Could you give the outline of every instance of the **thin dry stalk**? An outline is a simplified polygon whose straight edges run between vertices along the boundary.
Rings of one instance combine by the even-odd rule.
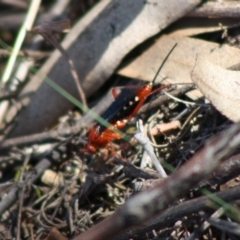
[[[85,94],[80,83],[80,80],[73,62],[65,50],[59,42],[54,34],[55,32],[60,33],[68,31],[70,28],[70,21],[68,20],[62,20],[60,21],[54,21],[56,22],[47,21],[43,22],[40,26],[34,28],[31,32],[37,32],[42,35],[42,36],[46,41],[50,43],[61,52],[62,55],[65,59],[69,65],[70,69],[70,71],[74,80],[80,96],[82,103],[87,107],[87,103],[86,99]]]

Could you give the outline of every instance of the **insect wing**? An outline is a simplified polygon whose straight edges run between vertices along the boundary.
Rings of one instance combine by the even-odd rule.
[[[125,119],[130,115],[136,104],[134,104],[134,102],[135,95],[138,90],[137,88],[124,88],[107,110],[101,117],[107,121],[111,124],[115,124],[114,123],[119,120]],[[99,126],[100,124],[99,131],[100,133],[107,127],[99,123]],[[133,104],[129,104],[129,103],[133,103]]]

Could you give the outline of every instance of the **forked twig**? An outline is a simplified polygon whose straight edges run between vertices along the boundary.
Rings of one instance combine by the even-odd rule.
[[[138,131],[134,136],[134,138],[138,140],[139,143],[143,146],[145,151],[147,152],[151,159],[153,163],[161,178],[166,178],[167,176],[166,172],[165,171],[157,158],[154,152],[154,150],[148,138],[144,132],[144,128],[143,125],[142,120],[139,120],[137,123],[137,127]]]

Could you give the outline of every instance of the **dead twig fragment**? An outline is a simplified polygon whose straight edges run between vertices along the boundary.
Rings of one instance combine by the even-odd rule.
[[[153,128],[150,130],[150,134],[153,136],[157,136],[167,132],[174,129],[179,129],[181,128],[181,124],[179,120],[173,120],[172,122],[168,123],[164,123],[158,124]]]
[[[70,28],[70,22],[67,18],[66,20],[56,21],[55,22],[51,21],[47,21],[43,22],[40,26],[35,27],[31,32],[37,32],[42,35],[42,36],[46,41],[50,43],[61,52],[62,56],[65,58],[69,65],[70,69],[70,71],[74,80],[80,96],[82,103],[87,107],[87,103],[85,95],[81,85],[80,82],[76,69],[73,62],[65,50],[59,42],[54,34],[54,32],[60,33],[67,32]]]

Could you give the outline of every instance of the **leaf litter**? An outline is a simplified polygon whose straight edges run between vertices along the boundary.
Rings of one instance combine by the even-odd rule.
[[[155,132],[153,136],[149,136],[156,155],[169,176],[163,180],[159,176],[141,147],[133,137],[130,144],[123,141],[113,143],[115,154],[103,148],[97,155],[87,155],[83,148],[87,130],[83,125],[84,115],[75,108],[67,107],[70,112],[56,123],[58,117],[53,114],[54,128],[50,128],[49,121],[44,126],[45,131],[34,129],[32,136],[19,120],[19,125],[23,133],[13,138],[3,134],[1,145],[1,194],[0,209],[1,215],[0,226],[2,238],[51,239],[142,239],[174,239],[219,238],[222,234],[238,236],[238,213],[239,186],[237,180],[239,173],[239,123],[234,125],[231,121],[238,122],[238,77],[239,49],[211,39],[219,35],[214,27],[211,37],[174,36],[166,34],[154,37],[152,45],[147,49],[143,46],[138,47],[139,54],[129,63],[129,57],[125,58],[119,70],[115,72],[120,61],[133,47],[128,48],[109,68],[110,58],[98,64],[101,81],[105,81],[114,72],[114,76],[101,90],[90,98],[89,105],[93,106],[94,102],[106,102],[106,90],[113,87],[114,78],[118,78],[120,82],[117,86],[121,86],[131,78],[151,81],[157,68],[172,46],[177,42],[178,46],[168,60],[160,74],[159,82],[172,83],[172,87],[168,92],[172,97],[161,93],[151,97],[146,105],[124,131],[131,137],[136,133],[135,123],[137,119],[142,119],[147,132]],[[204,95],[193,98],[189,93],[194,88],[192,80]],[[42,106],[31,103],[39,112],[38,117],[43,122],[45,114],[52,113],[41,111]],[[62,66],[68,73],[63,74],[58,68],[44,72],[57,71],[65,80],[70,72],[66,63]],[[158,5],[169,10],[177,8],[177,1],[172,1],[173,6]],[[59,103],[55,105],[54,111],[64,105],[61,98],[57,97]],[[137,44],[141,43],[154,34],[140,38]],[[229,180],[237,182],[231,187],[227,184]],[[164,27],[168,26],[172,20],[181,16],[174,16]],[[44,95],[46,99],[45,105],[52,99]],[[187,14],[186,4],[182,14]],[[94,15],[95,8],[88,13]],[[116,52],[112,51],[110,55],[116,56]],[[50,77],[57,81],[51,72]],[[33,123],[38,124],[35,116]],[[108,1],[102,1],[103,7]]]

